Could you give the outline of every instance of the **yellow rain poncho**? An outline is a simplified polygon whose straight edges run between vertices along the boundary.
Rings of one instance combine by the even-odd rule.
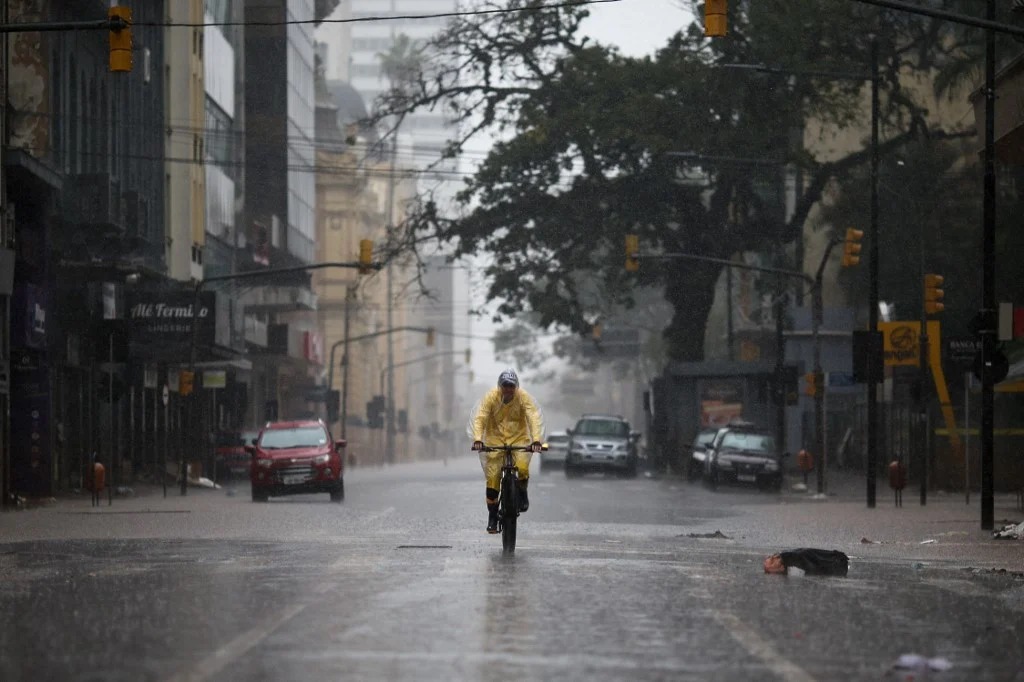
[[[541,442],[544,435],[542,413],[533,397],[519,387],[510,402],[503,404],[501,388],[492,388],[482,399],[474,410],[467,430],[473,441],[480,441],[489,446],[506,445],[526,446],[535,441]],[[498,489],[503,456],[502,452],[481,452],[480,457],[488,488]],[[520,480],[526,480],[529,476],[530,452],[515,452],[515,460]]]

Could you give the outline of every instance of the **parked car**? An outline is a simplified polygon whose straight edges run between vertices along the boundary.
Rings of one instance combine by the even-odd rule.
[[[705,478],[713,489],[723,482],[729,482],[754,484],[763,489],[781,490],[783,479],[783,458],[787,455],[779,452],[774,435],[769,431],[749,426],[728,426],[719,430],[711,447],[706,451],[705,464]]]
[[[227,481],[247,480],[249,478],[251,463],[251,455],[246,451],[245,446],[250,445],[259,434],[258,430],[221,432],[217,435],[214,453],[214,474],[218,482]]]
[[[708,427],[700,430],[690,447],[690,457],[688,458],[687,473],[687,477],[688,481],[692,482],[702,477],[705,469],[705,461],[707,456],[707,452],[713,445],[716,436],[721,431],[723,427]]]
[[[569,436],[566,431],[556,431],[549,434],[547,438],[548,450],[540,452],[540,467],[541,471],[548,469],[564,466],[566,455],[568,450]]]
[[[628,421],[618,415],[584,414],[569,433],[568,451],[565,461],[565,473],[567,477],[575,477],[590,471],[614,472],[626,477],[636,477],[638,467],[638,443],[641,433],[632,430]]]
[[[253,502],[266,502],[270,496],[325,492],[329,493],[332,501],[339,502],[344,499],[344,440],[333,440],[329,430],[321,419],[268,422],[251,445],[244,446],[253,459],[250,476]]]

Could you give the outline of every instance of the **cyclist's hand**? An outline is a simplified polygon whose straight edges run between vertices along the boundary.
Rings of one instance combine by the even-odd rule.
[[[474,441],[471,448],[474,451],[478,451],[482,450],[484,445],[482,441]]]
[[[539,441],[535,441],[531,444],[531,448],[533,452],[541,452],[542,450],[542,445]]]

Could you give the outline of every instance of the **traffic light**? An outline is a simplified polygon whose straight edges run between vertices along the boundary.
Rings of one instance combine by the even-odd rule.
[[[367,413],[367,425],[369,428],[380,429],[384,427],[384,420],[386,408],[385,398],[381,395],[375,395],[372,400],[368,401],[366,405]]]
[[[863,237],[864,231],[852,228],[848,228],[845,233],[844,248],[842,263],[842,267],[852,267],[859,264],[862,246],[860,242]]]
[[[625,255],[626,257],[625,268],[627,272],[635,272],[639,270],[639,239],[637,234],[627,234],[625,237]]]
[[[426,345],[429,347],[433,347],[435,344],[435,330],[432,326],[426,329]]]
[[[924,274],[924,306],[926,314],[932,315],[942,312],[945,308],[943,303],[944,295],[944,291],[941,287],[944,281],[944,277],[936,274]]]
[[[727,35],[727,10],[728,0],[705,0],[704,10],[705,18],[705,37],[723,37]]]
[[[805,387],[804,390],[805,395],[813,397],[817,395],[819,384],[818,374],[812,371],[804,374]]]
[[[372,268],[373,248],[373,244],[372,240],[366,239],[362,239],[359,243],[359,274],[367,274],[371,272]]]
[[[597,323],[592,326],[591,334],[594,341],[600,341],[602,334],[602,325],[599,323]]]
[[[108,18],[111,27],[109,31],[109,72],[131,72],[133,64],[132,51],[131,9],[127,7],[116,6],[108,8]]]

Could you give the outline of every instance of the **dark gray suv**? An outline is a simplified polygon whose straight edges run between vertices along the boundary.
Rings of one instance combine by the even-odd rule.
[[[783,459],[788,455],[777,450],[774,435],[768,431],[747,426],[731,426],[720,429],[706,451],[704,476],[707,483],[714,489],[722,482],[745,483],[753,484],[762,489],[780,491],[783,484]]]
[[[573,429],[569,430],[569,445],[565,463],[565,472],[567,477],[575,477],[591,471],[601,471],[615,473],[625,477],[636,477],[638,467],[638,443],[641,433],[631,430],[629,422],[620,416],[597,414],[585,414],[579,420]]]

